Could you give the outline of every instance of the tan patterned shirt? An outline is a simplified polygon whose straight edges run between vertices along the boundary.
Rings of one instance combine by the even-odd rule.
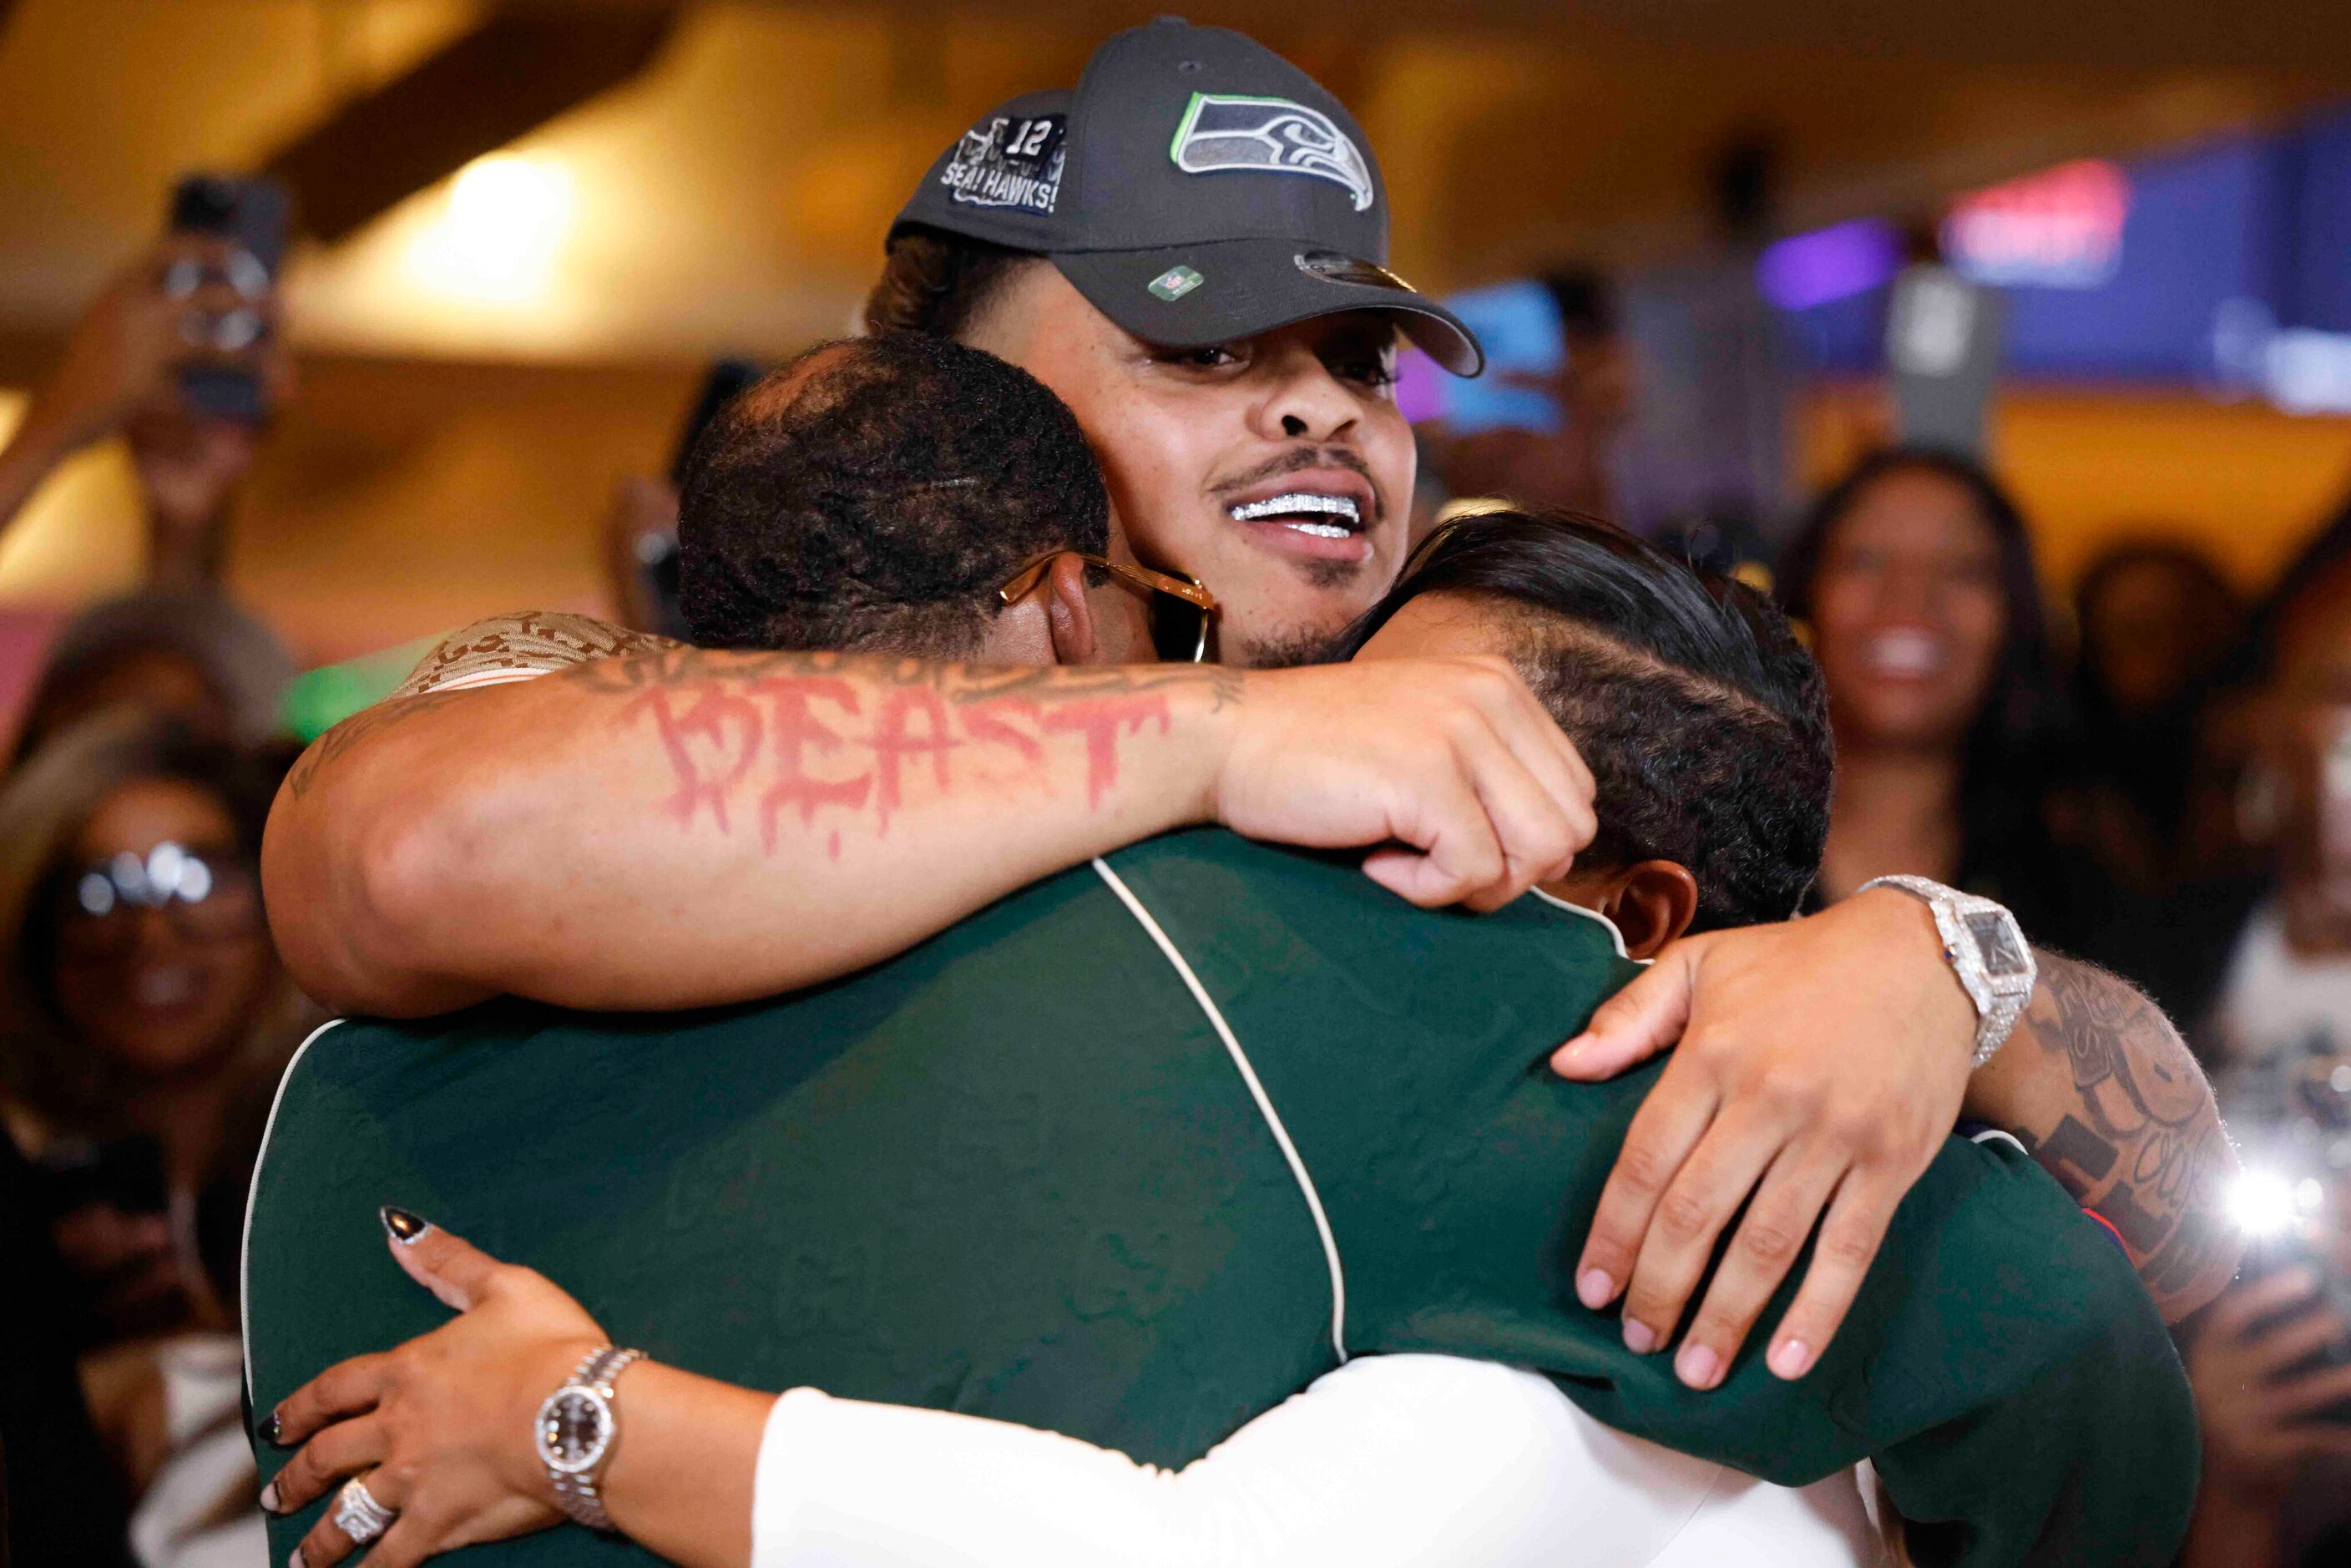
[[[634,631],[586,615],[569,612],[530,611],[487,618],[450,635],[430,651],[392,695],[395,698],[498,685],[529,679],[598,659],[684,645],[669,638]]]

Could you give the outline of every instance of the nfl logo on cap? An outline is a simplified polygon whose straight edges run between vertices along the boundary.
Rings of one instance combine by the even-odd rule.
[[[1177,265],[1161,275],[1148,285],[1149,292],[1163,301],[1174,303],[1203,283],[1203,275],[1187,266]]]

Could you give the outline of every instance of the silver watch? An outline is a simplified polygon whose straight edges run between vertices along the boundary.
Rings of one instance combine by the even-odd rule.
[[[2029,944],[2011,912],[1993,900],[1962,893],[1922,877],[1893,874],[1870,880],[1859,891],[1890,885],[1926,902],[1935,920],[1946,956],[1976,1009],[1980,1021],[1971,1067],[1981,1068],[2008,1039],[2030,998],[2037,980],[2037,965]]]
[[[618,1423],[613,1403],[613,1384],[622,1368],[643,1357],[643,1352],[606,1345],[588,1354],[569,1379],[541,1405],[534,1428],[535,1442],[559,1507],[574,1521],[600,1532],[614,1529],[601,1500],[600,1481],[617,1446]]]

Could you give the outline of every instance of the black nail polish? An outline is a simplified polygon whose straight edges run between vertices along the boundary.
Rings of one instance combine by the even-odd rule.
[[[273,1410],[256,1423],[256,1433],[260,1439],[274,1448],[284,1448],[288,1446],[280,1441],[280,1429],[277,1413]]]
[[[432,1228],[431,1224],[411,1211],[387,1205],[381,1208],[380,1217],[386,1232],[394,1241],[403,1245],[410,1244]]]

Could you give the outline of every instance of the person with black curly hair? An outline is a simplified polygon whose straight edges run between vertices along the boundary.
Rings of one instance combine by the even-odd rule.
[[[742,395],[714,421],[689,458],[681,494],[681,602],[696,645],[712,648],[829,648],[953,659],[979,657],[1003,603],[998,591],[1039,557],[1064,551],[1102,556],[1112,549],[1108,495],[1074,417],[1041,383],[979,350],[943,339],[895,334],[820,345]],[[955,409],[954,417],[915,421],[895,416],[908,400]]]

